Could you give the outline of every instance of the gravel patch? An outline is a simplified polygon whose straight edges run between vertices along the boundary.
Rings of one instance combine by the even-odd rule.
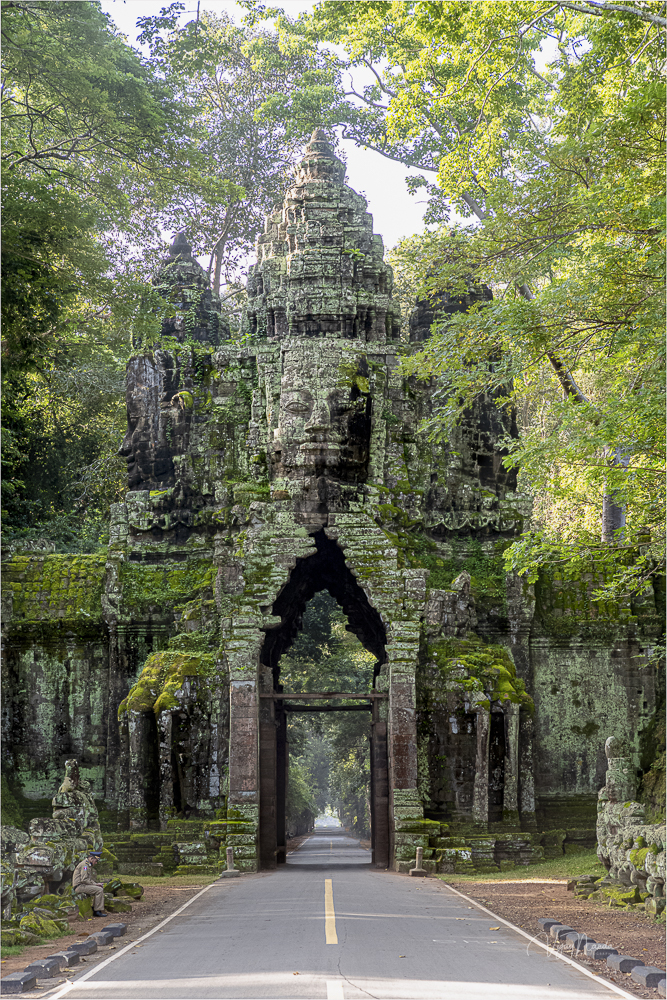
[[[442,879],[460,891],[546,944],[548,937],[537,922],[540,917],[550,917],[589,936],[598,942],[610,944],[621,954],[641,959],[647,966],[665,967],[665,923],[652,920],[642,914],[613,909],[604,904],[577,899],[566,888],[567,880],[496,880],[489,882],[457,881],[455,875]],[[607,967],[605,961],[596,961],[580,954],[575,959],[591,971],[623,988],[629,993],[642,998],[657,998],[657,990],[640,987],[632,982],[630,973],[615,972]],[[574,957],[560,945],[565,954]]]

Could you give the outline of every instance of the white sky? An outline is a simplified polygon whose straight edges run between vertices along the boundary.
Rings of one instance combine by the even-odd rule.
[[[405,178],[411,171],[400,164],[390,161],[373,151],[359,148],[349,139],[342,142],[347,158],[347,181],[353,189],[365,196],[374,219],[374,231],[383,237],[386,248],[390,248],[403,238],[423,230],[424,194],[410,195],[405,187]],[[102,0],[101,7],[113,20],[132,45],[136,47],[136,21],[138,17],[157,15],[170,0]],[[238,23],[246,13],[232,0],[201,0],[201,10],[223,11]],[[279,3],[291,17],[313,8],[314,4],[303,0],[283,0]],[[197,7],[196,0],[185,0],[186,10],[181,20],[185,23],[193,18]]]

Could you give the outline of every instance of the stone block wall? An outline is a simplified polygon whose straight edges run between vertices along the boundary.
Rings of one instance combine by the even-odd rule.
[[[276,863],[280,805],[276,732],[281,655],[289,648],[313,593],[326,588],[344,608],[352,631],[376,657],[373,762],[377,774],[375,814],[387,863],[405,864],[412,849],[473,852],[445,863],[501,863],[567,843],[564,818],[583,844],[594,825],[595,793],[602,777],[598,732],[607,727],[628,737],[639,754],[663,693],[659,677],[643,666],[662,626],[655,594],[623,609],[599,608],[590,598],[595,572],[578,581],[542,578],[534,589],[504,570],[503,550],[523,529],[531,504],[516,492],[515,473],[504,468],[502,439],[518,434],[514,414],[504,397],[481,397],[445,442],[430,441],[423,424],[433,414],[433,385],[402,375],[399,358],[412,349],[401,337],[390,272],[364,200],[344,183],[344,167],[319,129],[307,148],[283,207],[269,216],[249,278],[244,347],[225,339],[217,301],[185,238],[178,235],[155,282],[175,308],[155,343],[137,344],[127,369],[128,431],[120,451],[128,465],[128,494],[112,508],[108,551],[90,556],[13,553],[5,564],[5,752],[9,778],[34,799],[51,787],[65,757],[74,755],[123,830],[165,834],[174,821],[227,822],[226,836],[245,870]],[[417,344],[427,336],[433,310],[421,303],[411,333]],[[440,302],[446,314],[491,294],[471,287],[469,296]],[[433,843],[432,822],[441,827],[437,840],[456,840],[461,829],[475,844]]]
[[[3,645],[2,679],[3,697],[3,767],[16,791],[26,800],[27,816],[31,815],[31,800],[39,813],[44,813],[43,800],[50,800],[67,758],[76,757],[80,761],[83,775],[91,782],[95,798],[104,799],[106,790],[107,739],[110,722],[109,681],[110,663],[108,630],[103,618],[101,600],[104,585],[106,555],[66,555],[18,552],[3,560]]]

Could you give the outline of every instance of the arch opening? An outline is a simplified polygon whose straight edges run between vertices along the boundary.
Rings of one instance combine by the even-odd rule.
[[[376,658],[375,678],[386,661],[386,632],[379,614],[370,604],[366,595],[347,566],[342,551],[336,543],[327,537],[322,530],[313,535],[317,551],[309,556],[298,560],[287,582],[273,604],[272,615],[281,619],[281,625],[267,631],[260,657],[261,664],[272,671],[274,685],[279,683],[279,662],[282,655],[289,649],[302,626],[304,612],[307,604],[318,591],[327,590],[341,607],[349,623],[349,629]]]
[[[386,720],[376,682],[386,660],[386,634],[382,621],[346,564],[341,549],[321,531],[315,536],[316,550],[311,556],[298,560],[289,580],[273,604],[273,614],[282,621],[267,633],[260,658],[260,822],[259,839],[261,868],[272,868],[286,860],[287,835],[304,833],[317,814],[331,808],[363,837],[368,822],[374,863],[388,865],[388,809]],[[356,699],[303,698],[331,691],[356,695]],[[300,822],[297,815],[300,803],[304,808]]]

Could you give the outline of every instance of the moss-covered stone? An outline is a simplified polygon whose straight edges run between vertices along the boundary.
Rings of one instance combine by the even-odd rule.
[[[518,704],[531,711],[534,707],[533,700],[526,690],[524,681],[516,676],[516,668],[508,650],[504,646],[485,644],[481,638],[474,635],[464,639],[454,638],[442,638],[429,641],[426,657],[436,664],[448,688],[458,688],[462,691],[481,693],[483,699],[477,703],[489,708],[492,701],[508,701]]]
[[[37,935],[40,937],[56,937],[70,929],[65,921],[63,927],[58,925],[62,922],[45,917],[40,916],[34,913],[30,913],[21,919],[20,924],[20,929]]]
[[[93,912],[92,897],[88,896],[85,896],[76,900],[79,915],[83,920],[92,918]]]
[[[3,590],[12,594],[11,628],[38,622],[69,623],[102,622],[102,596],[105,579],[106,552],[98,554],[50,554],[44,555],[17,553],[3,565]]]
[[[119,581],[124,601],[133,614],[139,614],[150,610],[163,612],[168,609],[182,610],[188,602],[201,598],[205,594],[211,595],[215,572],[210,559],[198,559],[193,552],[194,557],[185,562],[175,562],[156,566],[130,562],[121,564]]]
[[[182,688],[186,678],[207,678],[215,675],[216,661],[214,655],[203,653],[192,655],[176,650],[166,650],[151,655],[146,662],[139,678],[119,707],[119,717],[128,712],[142,712],[153,711],[158,714],[169,709],[178,707],[179,703],[176,694]]]
[[[132,912],[132,906],[130,902],[114,896],[105,894],[105,900],[104,909],[112,913]]]

